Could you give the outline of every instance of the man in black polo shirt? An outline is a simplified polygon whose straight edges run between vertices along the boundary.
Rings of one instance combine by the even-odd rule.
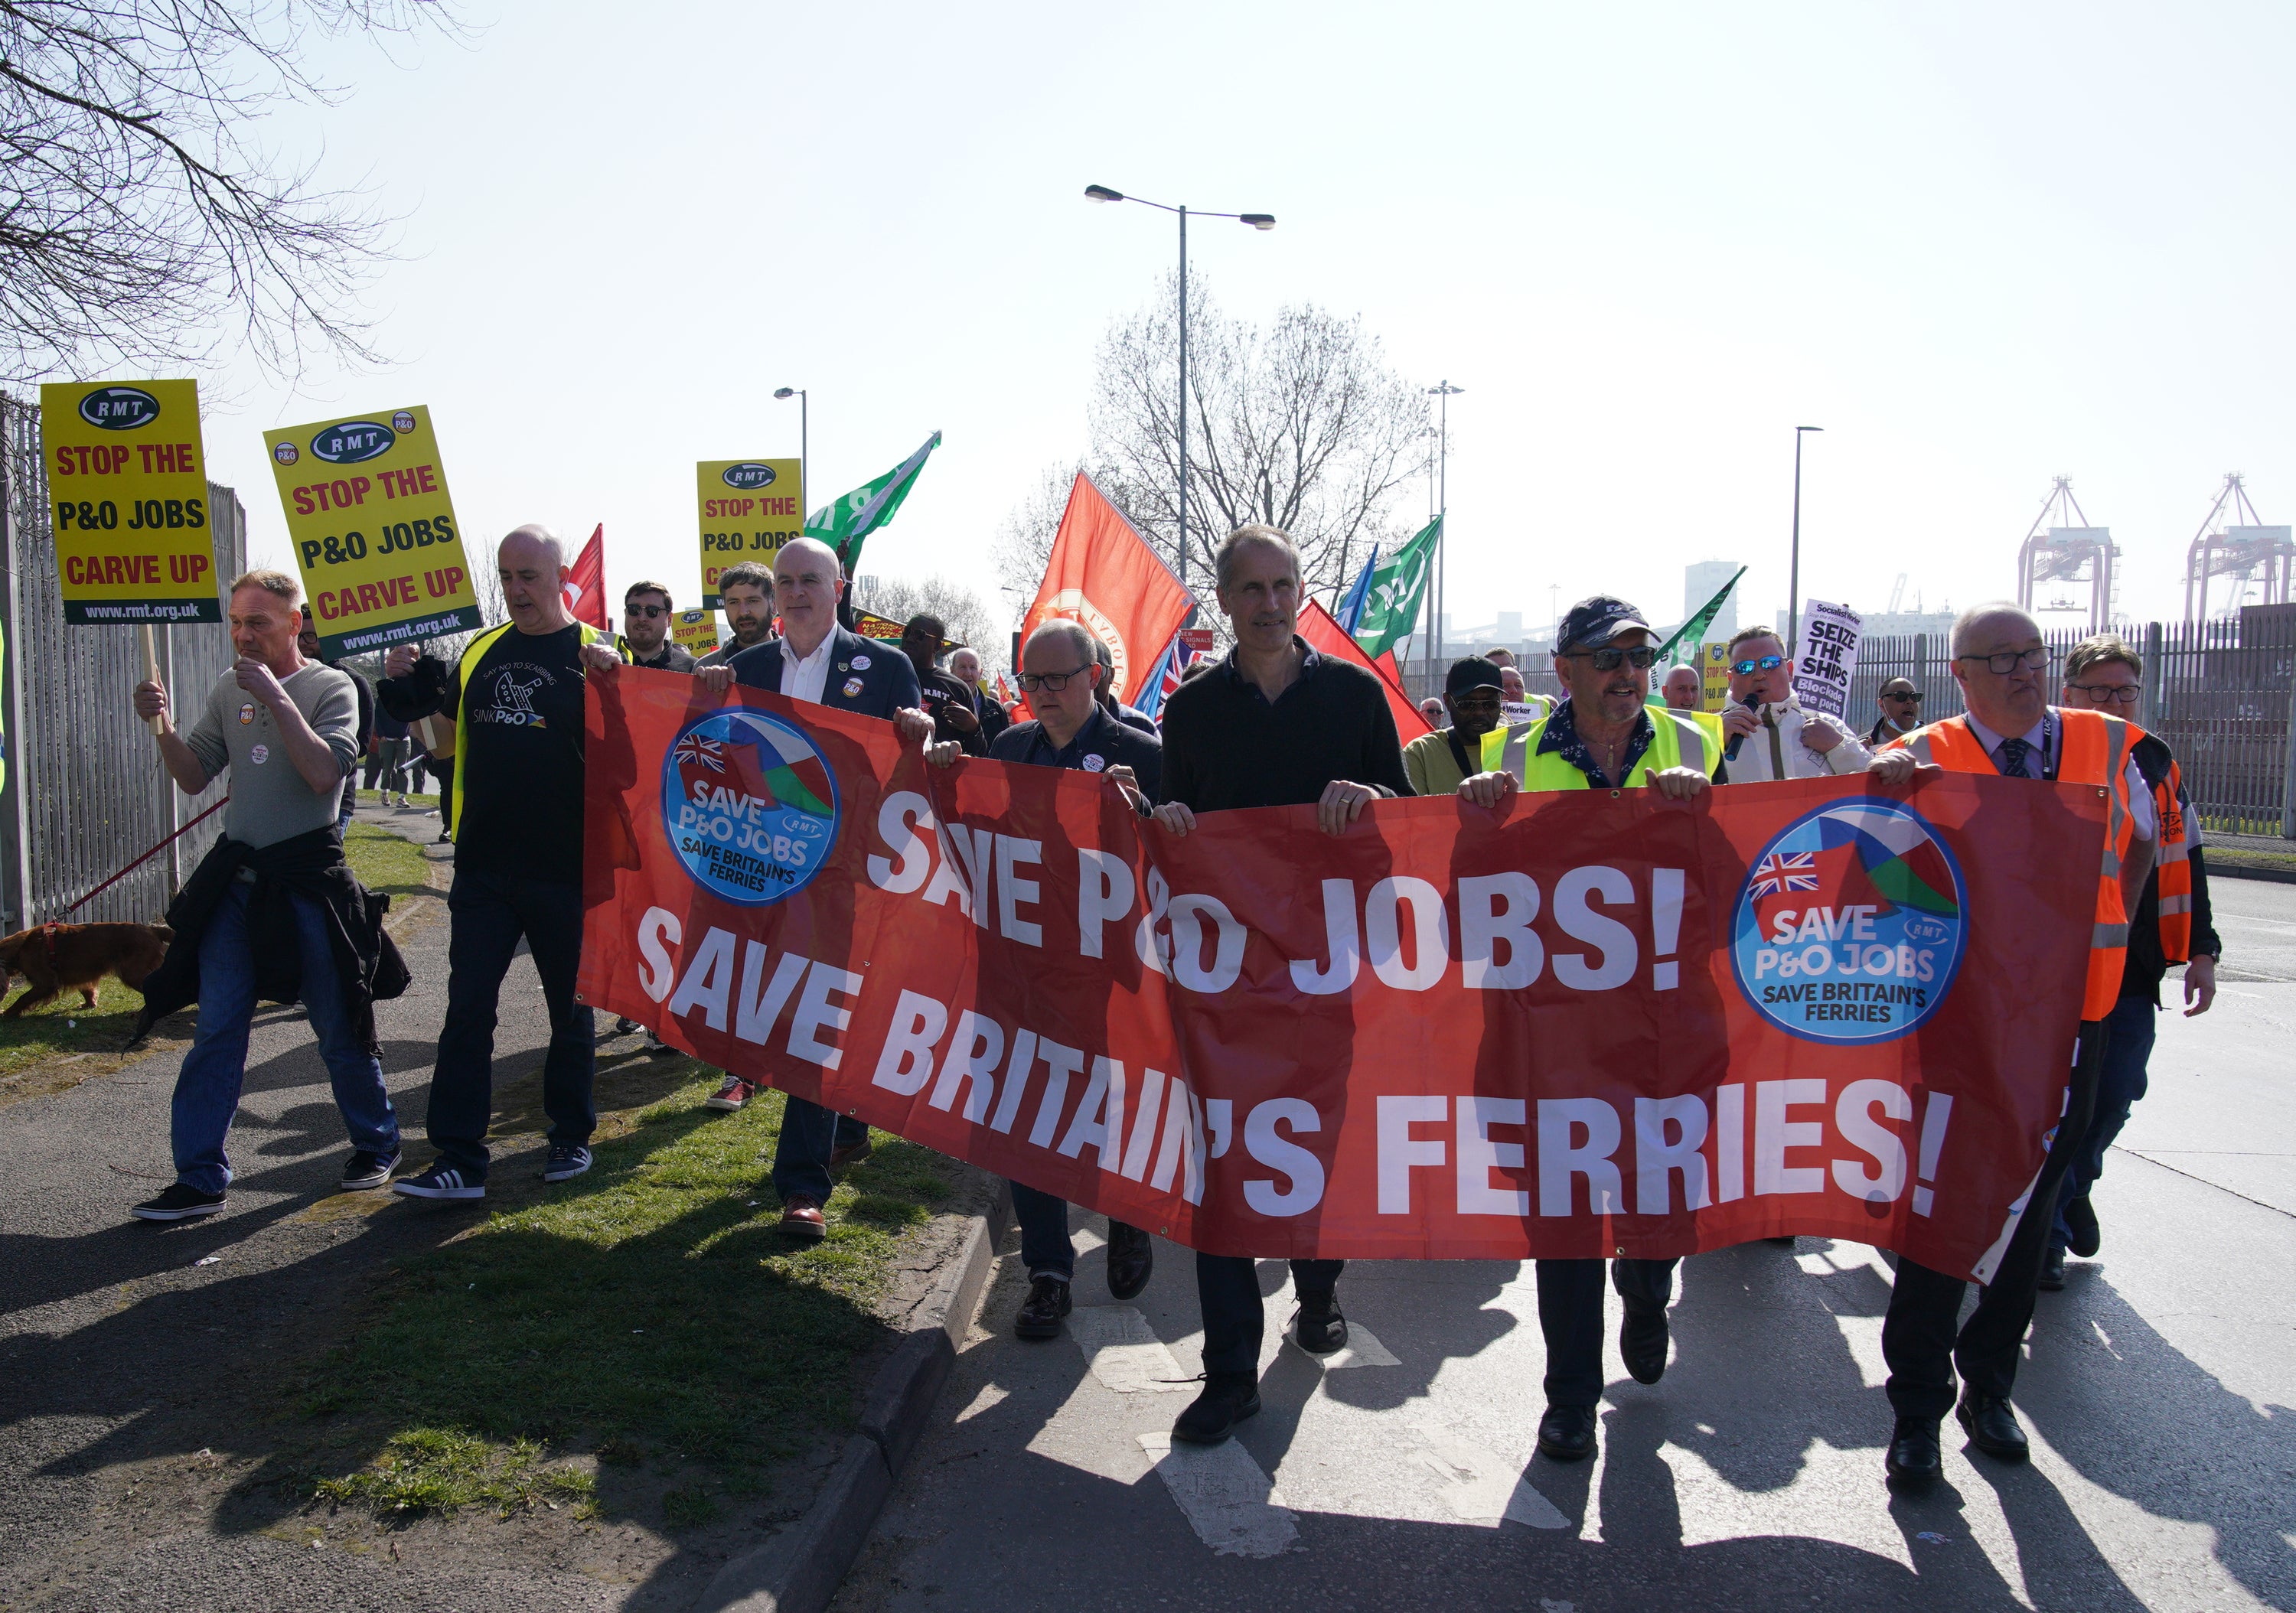
[[[986,755],[988,741],[972,699],[972,691],[953,675],[939,668],[937,663],[947,634],[943,619],[928,613],[917,613],[906,623],[899,645],[916,672],[922,708],[934,721],[934,741],[955,741],[969,755]]]
[[[1101,672],[1093,654],[1094,635],[1074,620],[1054,619],[1037,628],[1022,651],[1020,681],[1036,720],[1013,725],[998,735],[989,749],[990,759],[1081,771],[1110,777],[1152,799],[1160,781],[1160,743],[1108,717],[1095,699]],[[1010,1183],[1031,1287],[1015,1318],[1015,1335],[1025,1339],[1055,1339],[1072,1307],[1070,1288],[1075,1261],[1065,1200],[1016,1182]],[[1145,1289],[1152,1266],[1152,1243],[1145,1231],[1111,1219],[1107,1270],[1109,1290],[1119,1300],[1129,1300]],[[941,741],[927,748],[927,761],[945,768],[963,760],[965,748],[955,741]]]
[[[1229,618],[1235,646],[1210,674],[1184,684],[1170,695],[1164,716],[1161,785],[1155,821],[1172,835],[1190,833],[1197,813],[1267,806],[1315,804],[1324,832],[1344,835],[1370,800],[1411,795],[1391,712],[1379,680],[1358,667],[1318,655],[1294,630],[1301,591],[1298,553],[1284,532],[1255,524],[1236,529],[1220,546],[1215,562],[1218,607]],[[1205,1388],[1175,1423],[1175,1439],[1216,1445],[1259,1408],[1257,1363],[1265,1319],[1252,1258],[1198,1253],[1196,1265],[1204,1332]],[[1295,1336],[1302,1349],[1325,1355],[1344,1347],[1349,1334],[1334,1294],[1343,1261],[1294,1259],[1291,1266],[1300,1307]]]

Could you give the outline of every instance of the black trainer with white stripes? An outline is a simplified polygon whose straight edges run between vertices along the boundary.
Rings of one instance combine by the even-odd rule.
[[[473,1180],[459,1168],[449,1167],[441,1160],[414,1176],[400,1179],[390,1183],[393,1193],[412,1198],[439,1200],[476,1200],[485,1198],[486,1189],[482,1179]]]

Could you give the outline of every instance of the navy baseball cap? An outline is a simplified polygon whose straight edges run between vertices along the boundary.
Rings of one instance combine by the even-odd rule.
[[[1598,595],[1579,602],[1566,613],[1557,630],[1556,651],[1562,651],[1604,645],[1620,634],[1635,628],[1656,634],[1636,607],[1616,597]]]

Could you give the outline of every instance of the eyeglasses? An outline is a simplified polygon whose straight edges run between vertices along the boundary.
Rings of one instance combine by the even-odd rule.
[[[1449,696],[1450,703],[1458,709],[1499,709],[1504,704],[1503,691],[1487,686],[1481,686],[1471,691]]]
[[[2046,667],[2051,658],[2049,651],[2045,647],[2037,646],[2021,651],[2010,651],[1987,655],[1970,654],[1956,656],[1955,661],[1982,660],[1996,675],[2007,675],[2018,669],[2020,666],[2031,670],[2038,670]]]
[[[1041,674],[1024,672],[1017,674],[1017,680],[1024,692],[1034,692],[1041,689],[1054,692],[1064,690],[1070,679],[1085,673],[1090,669],[1086,665],[1068,671]]]
[[[1880,698],[1888,701],[1917,704],[1922,703],[1924,698],[1923,692],[1916,691],[1883,692]]]
[[[2136,705],[2141,698],[2143,685],[2136,684],[2122,685],[2070,684],[2067,686],[2088,696],[2093,704],[2117,703]]]
[[[1623,664],[1630,664],[1637,669],[1647,669],[1656,659],[1658,652],[1654,648],[1645,646],[1627,650],[1610,646],[1590,651],[1576,651],[1562,652],[1568,658],[1587,659],[1595,671],[1602,672],[1614,671]]]
[[[670,612],[668,606],[626,604],[626,613],[632,616],[642,616],[648,618],[667,615]]]
[[[1733,663],[1730,670],[1739,675],[1750,675],[1759,671],[1765,672],[1776,669],[1784,665],[1784,658],[1779,655],[1770,655],[1755,659],[1751,659]]]

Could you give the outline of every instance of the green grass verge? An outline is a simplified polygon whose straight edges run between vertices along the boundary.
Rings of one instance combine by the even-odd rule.
[[[303,1409],[313,1417],[345,1420],[375,1454],[355,1472],[319,1482],[318,1494],[390,1512],[445,1511],[539,1494],[552,1460],[590,1449],[605,1472],[642,1467],[679,1481],[658,1499],[664,1524],[692,1527],[716,1515],[718,1494],[758,1493],[769,1466],[852,1421],[860,1360],[889,1335],[870,1305],[887,1288],[900,1233],[926,1221],[952,1191],[951,1163],[930,1150],[882,1134],[874,1159],[848,1171],[827,1208],[829,1236],[818,1245],[791,1244],[775,1228],[780,1208],[767,1180],[784,1100],[772,1092],[730,1116],[701,1107],[717,1077],[703,1076],[636,1114],[627,1134],[595,1143],[593,1171],[537,1201],[503,1209],[438,1250],[405,1261],[357,1338],[316,1369]]]
[[[78,992],[70,990],[13,1019],[0,1015],[0,1079],[43,1064],[84,1055],[111,1056],[119,1052],[142,1007],[141,995],[107,976],[98,985],[96,1007],[86,1010]],[[399,897],[432,888],[428,882],[429,864],[415,844],[372,825],[354,823],[346,841],[346,856],[365,885]],[[172,1018],[167,1024],[188,1035],[189,1017],[185,1015],[180,1027]]]
[[[2210,845],[2206,849],[2206,861],[2210,867],[2229,866],[2296,871],[2296,854],[2266,852]]]
[[[428,794],[419,793],[411,794],[406,798],[418,806],[435,810],[438,805],[439,796],[435,791]],[[362,803],[383,805],[383,792],[364,789],[358,791],[357,799]]]

